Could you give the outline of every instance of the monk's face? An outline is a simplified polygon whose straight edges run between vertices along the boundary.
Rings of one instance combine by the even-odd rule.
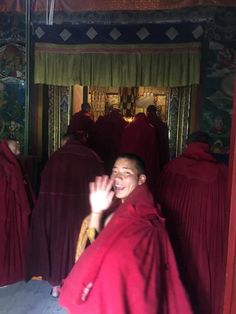
[[[138,175],[138,171],[136,167],[136,162],[127,158],[120,158],[118,159],[117,159],[112,170],[112,174],[111,176],[114,180],[113,189],[114,187],[115,196],[123,201],[127,198],[130,193],[138,186],[136,185],[140,185],[144,183],[146,179],[145,175]]]

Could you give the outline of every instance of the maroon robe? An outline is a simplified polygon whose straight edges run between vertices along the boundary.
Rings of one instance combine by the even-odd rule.
[[[118,153],[121,136],[124,128],[127,124],[120,113],[115,108],[111,112],[103,117],[99,117],[95,124],[94,133],[94,148],[96,152],[97,152],[104,162],[107,174],[110,174],[113,165]]]
[[[150,112],[147,114],[147,118],[150,124],[154,126],[156,130],[156,135],[160,164],[160,168],[162,169],[165,164],[169,161],[169,143],[168,132],[168,128],[167,124],[162,121],[160,117],[159,118],[155,112]]]
[[[122,153],[123,152],[133,153],[142,158],[145,164],[145,172],[147,176],[148,184],[151,191],[155,196],[160,169],[159,159],[158,154],[156,143],[156,138],[155,129],[147,120],[145,114],[140,113],[135,116],[135,120],[125,127],[121,138],[119,151]]]
[[[26,261],[26,251],[28,247],[29,231],[29,218],[31,211],[25,188],[24,181],[20,166],[16,157],[10,150],[6,141],[2,141],[0,144],[0,286],[14,283],[25,279],[26,277],[25,271]]]
[[[30,276],[34,275],[41,276],[53,285],[59,285],[64,277],[65,278],[74,264],[75,258],[76,245],[82,221],[89,212],[89,182],[94,180],[95,176],[103,173],[102,164],[98,156],[90,149],[81,145],[77,140],[69,140],[66,144],[53,154],[47,163],[42,173],[40,191],[32,217],[32,238],[30,262]]]
[[[192,313],[183,287],[179,277],[174,256],[165,228],[163,219],[158,216],[152,197],[146,186],[142,185],[137,187],[124,202],[116,210],[108,225],[103,229],[97,238],[83,253],[64,282],[60,294],[59,304],[68,309],[70,314],[119,314],[123,313],[136,314],[183,314]]]
[[[165,167],[161,177],[161,182],[160,201],[164,213],[167,219],[167,224],[180,269],[182,277],[188,291],[196,314],[218,314],[222,313],[222,307],[225,271],[225,261],[227,237],[227,169],[225,165],[217,163],[213,157],[209,154],[209,145],[195,142],[188,145],[182,156],[172,161]]]

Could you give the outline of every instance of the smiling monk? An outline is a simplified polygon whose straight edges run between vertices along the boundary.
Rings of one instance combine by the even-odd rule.
[[[153,199],[145,183],[146,179],[143,163],[136,155],[124,153],[118,156],[113,168],[111,178],[104,176],[96,178],[95,182],[90,183],[90,195],[91,213],[89,223],[89,230],[95,230],[98,236],[81,256],[64,282],[59,299],[60,304],[73,314],[92,314],[152,314],[156,313],[167,314],[180,314],[192,313],[188,300],[180,280],[174,257],[165,228],[163,219],[159,217],[153,203]],[[110,208],[115,208],[112,212]]]

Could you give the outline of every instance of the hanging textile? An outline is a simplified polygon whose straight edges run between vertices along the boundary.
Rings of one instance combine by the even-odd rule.
[[[131,46],[129,45],[104,47],[104,45],[86,46],[87,45],[72,46],[37,43],[35,46],[35,83],[68,86],[77,84],[88,86],[157,86],[163,87],[168,86],[172,87],[190,85],[199,83],[200,75],[200,60],[201,52],[199,43],[164,45],[145,45]]]
[[[192,100],[191,97],[191,91],[193,87],[187,86],[186,87],[174,88],[173,87],[170,91],[169,110],[168,117],[169,137],[170,159],[175,158],[181,154],[185,146],[186,140],[189,133],[189,114]]]
[[[110,25],[34,25],[33,40],[35,44],[35,83],[66,86],[78,84],[85,86],[158,86],[163,87],[168,86],[172,87],[199,84],[201,46],[201,42],[204,36],[204,24],[196,23],[184,23],[170,24],[163,24]]]
[[[96,11],[129,10],[136,11],[153,10],[176,9],[184,8],[188,7],[211,6],[235,6],[235,0],[174,0],[176,1],[170,0],[121,0],[82,0],[57,0],[55,3],[55,11],[70,11],[74,12],[87,11]],[[34,12],[45,11],[46,1],[44,0],[34,0],[32,3],[32,8]]]

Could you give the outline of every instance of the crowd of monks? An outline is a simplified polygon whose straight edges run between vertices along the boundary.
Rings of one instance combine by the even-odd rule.
[[[90,212],[89,193],[89,183],[104,174],[110,175],[117,156],[122,153],[131,153],[142,159],[145,165],[146,184],[152,195],[157,213],[165,219],[165,224],[174,252],[180,278],[191,305],[192,312],[196,314],[222,314],[222,309],[225,274],[228,217],[227,196],[227,166],[216,161],[210,151],[210,140],[206,132],[197,132],[190,136],[182,155],[170,161],[169,156],[168,129],[167,124],[162,121],[154,105],[149,106],[146,113],[138,113],[130,123],[126,122],[119,110],[111,108],[104,116],[100,116],[96,121],[92,119],[88,104],[83,104],[80,112],[73,115],[60,148],[48,160],[40,176],[40,188],[36,199],[17,157],[19,152],[15,147],[17,140],[2,140],[0,144],[0,287],[22,280],[28,280],[34,276],[40,276],[52,285],[52,296],[58,296],[61,285],[70,272],[75,262],[76,251],[82,222]],[[162,313],[174,314],[178,312],[164,309]],[[163,280],[160,275],[157,280]],[[175,285],[168,281],[168,285]]]
[[[126,122],[124,118],[118,109],[109,108],[104,116],[100,116],[94,123],[89,112],[91,106],[87,105],[82,105],[82,110],[73,115],[68,128],[68,133],[74,133],[78,131],[85,131],[88,135],[88,142],[90,146],[100,157],[104,163],[106,173],[110,174],[115,158],[119,152],[129,152],[134,153],[143,159],[150,189],[155,195],[157,188],[157,182],[160,171],[169,160],[169,153],[168,130],[167,124],[163,122],[159,115],[155,105],[148,106],[147,113],[139,113],[135,115],[134,120],[130,123]]]

